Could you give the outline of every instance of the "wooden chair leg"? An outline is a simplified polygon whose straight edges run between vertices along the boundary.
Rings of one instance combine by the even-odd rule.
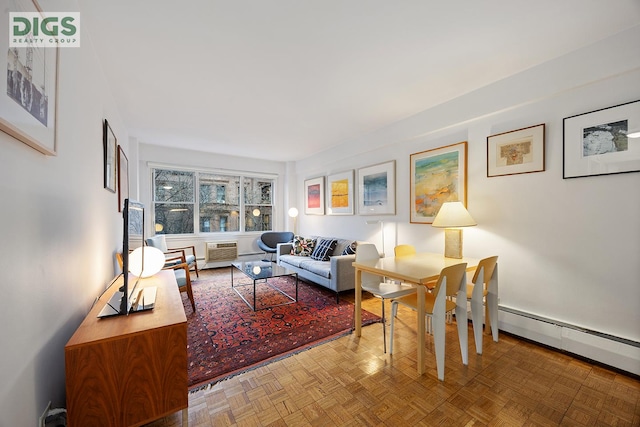
[[[194,312],[196,311],[193,293],[192,291],[191,284],[192,283],[188,282],[187,287],[187,293],[189,298],[191,302],[192,308]]]

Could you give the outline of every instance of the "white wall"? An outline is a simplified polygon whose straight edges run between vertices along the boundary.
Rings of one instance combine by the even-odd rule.
[[[464,230],[464,255],[478,257],[499,254],[501,305],[620,337],[640,342],[640,261],[640,173],[634,173],[563,180],[563,118],[640,99],[640,26],[609,39],[478,90],[373,133],[297,163],[297,198],[299,211],[303,212],[303,180],[392,160],[396,161],[397,215],[373,217],[385,220],[385,253],[391,254],[395,243],[409,243],[424,251],[442,252],[444,245],[443,231],[427,225],[409,224],[409,154],[468,140],[468,208],[479,225]],[[546,123],[546,172],[486,178],[486,136],[541,123]],[[341,236],[369,240],[380,245],[379,227],[365,224],[364,216],[300,216],[300,233]]]
[[[119,141],[126,147],[128,138],[92,50],[90,42],[83,34],[82,47],[62,49],[60,57],[57,156],[48,158],[0,131],[0,223],[2,227],[0,251],[0,288],[3,294],[0,315],[0,335],[2,342],[0,362],[0,427],[34,426],[49,401],[56,407],[66,407],[64,384],[64,346],[88,311],[93,301],[114,276],[114,254],[121,241],[121,216],[118,212],[116,195],[103,188],[102,120],[108,119]]]

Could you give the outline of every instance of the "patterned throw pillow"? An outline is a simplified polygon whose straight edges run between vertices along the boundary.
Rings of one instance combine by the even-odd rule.
[[[354,255],[356,252],[357,244],[356,240],[345,247],[342,253],[342,255]]]
[[[329,261],[331,255],[332,255],[337,243],[337,240],[325,239],[320,239],[319,243],[315,247],[311,255],[311,259],[319,261]]]
[[[315,239],[307,238],[300,236],[295,236],[293,241],[293,245],[291,251],[291,255],[300,256],[307,256],[307,257],[311,255],[314,249],[316,241]]]

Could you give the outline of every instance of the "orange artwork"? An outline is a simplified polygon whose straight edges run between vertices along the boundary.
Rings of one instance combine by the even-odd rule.
[[[344,179],[331,182],[331,208],[345,208],[349,207],[349,179]]]

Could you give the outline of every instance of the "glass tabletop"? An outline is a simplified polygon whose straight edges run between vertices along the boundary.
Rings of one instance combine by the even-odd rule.
[[[274,263],[267,261],[248,261],[244,262],[234,262],[232,265],[249,277],[254,280],[271,278],[276,277],[290,275],[294,274],[294,272]]]

